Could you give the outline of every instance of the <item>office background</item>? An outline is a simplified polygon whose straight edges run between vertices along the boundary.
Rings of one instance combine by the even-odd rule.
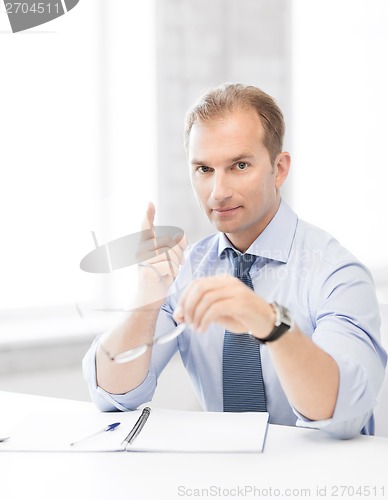
[[[388,6],[384,0],[316,0],[147,0],[137,1],[82,0],[74,10],[47,25],[19,34],[11,34],[3,11],[0,16],[1,79],[0,84],[0,170],[1,257],[0,264],[0,389],[88,400],[88,392],[81,373],[81,359],[94,336],[119,322],[121,314],[102,312],[97,309],[126,307],[135,282],[134,270],[129,268],[107,275],[90,275],[79,270],[79,260],[95,246],[90,231],[94,231],[99,244],[138,230],[148,199],[157,202],[157,223],[181,226],[192,242],[212,231],[194,200],[188,178],[182,139],[183,118],[188,107],[205,88],[230,80],[257,85],[275,97],[285,114],[287,124],[286,147],[293,155],[292,171],[282,194],[301,217],[329,231],[370,267],[375,278],[380,302],[388,304],[388,256],[385,230],[387,163],[385,151],[388,76],[384,61],[388,52]],[[187,378],[175,374],[181,367],[177,358],[161,381],[156,401],[168,407],[198,408]]]

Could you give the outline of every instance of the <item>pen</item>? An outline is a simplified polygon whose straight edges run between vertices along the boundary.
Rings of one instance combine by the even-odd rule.
[[[128,445],[128,444],[132,443],[141,431],[145,424],[150,414],[151,408],[147,407],[145,407],[142,412],[139,418],[129,433],[120,445],[124,445],[125,450]]]
[[[73,442],[69,445],[72,446],[86,440],[91,438],[101,433],[112,431],[117,428],[120,424],[120,422],[116,422],[116,423],[109,424],[108,426],[103,429],[74,442]]]

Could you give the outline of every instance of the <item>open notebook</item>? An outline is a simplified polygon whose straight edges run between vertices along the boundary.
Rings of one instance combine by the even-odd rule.
[[[121,444],[138,420],[142,411],[99,413],[100,412],[70,413],[56,412],[28,414],[12,431],[10,438],[4,442],[0,442],[0,451],[67,451],[71,452],[84,451],[138,451],[161,452],[258,452],[263,451],[268,421],[268,413],[225,413],[197,412],[151,409],[150,415],[141,431],[131,444],[126,447]],[[70,444],[105,428],[109,425],[117,422],[121,423],[113,431],[103,432],[73,445]]]

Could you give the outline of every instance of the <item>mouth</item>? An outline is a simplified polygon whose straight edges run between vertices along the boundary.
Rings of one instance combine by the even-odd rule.
[[[232,215],[238,210],[242,207],[241,206],[238,206],[234,207],[225,207],[213,208],[212,211],[215,215],[217,215],[221,217],[226,217]]]

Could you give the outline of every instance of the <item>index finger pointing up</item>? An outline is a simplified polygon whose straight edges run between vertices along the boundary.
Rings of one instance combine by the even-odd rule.
[[[148,204],[146,213],[141,226],[142,232],[142,234],[141,239],[146,240],[150,239],[155,238],[155,229],[154,225],[155,211],[155,207],[153,203],[149,202]]]

